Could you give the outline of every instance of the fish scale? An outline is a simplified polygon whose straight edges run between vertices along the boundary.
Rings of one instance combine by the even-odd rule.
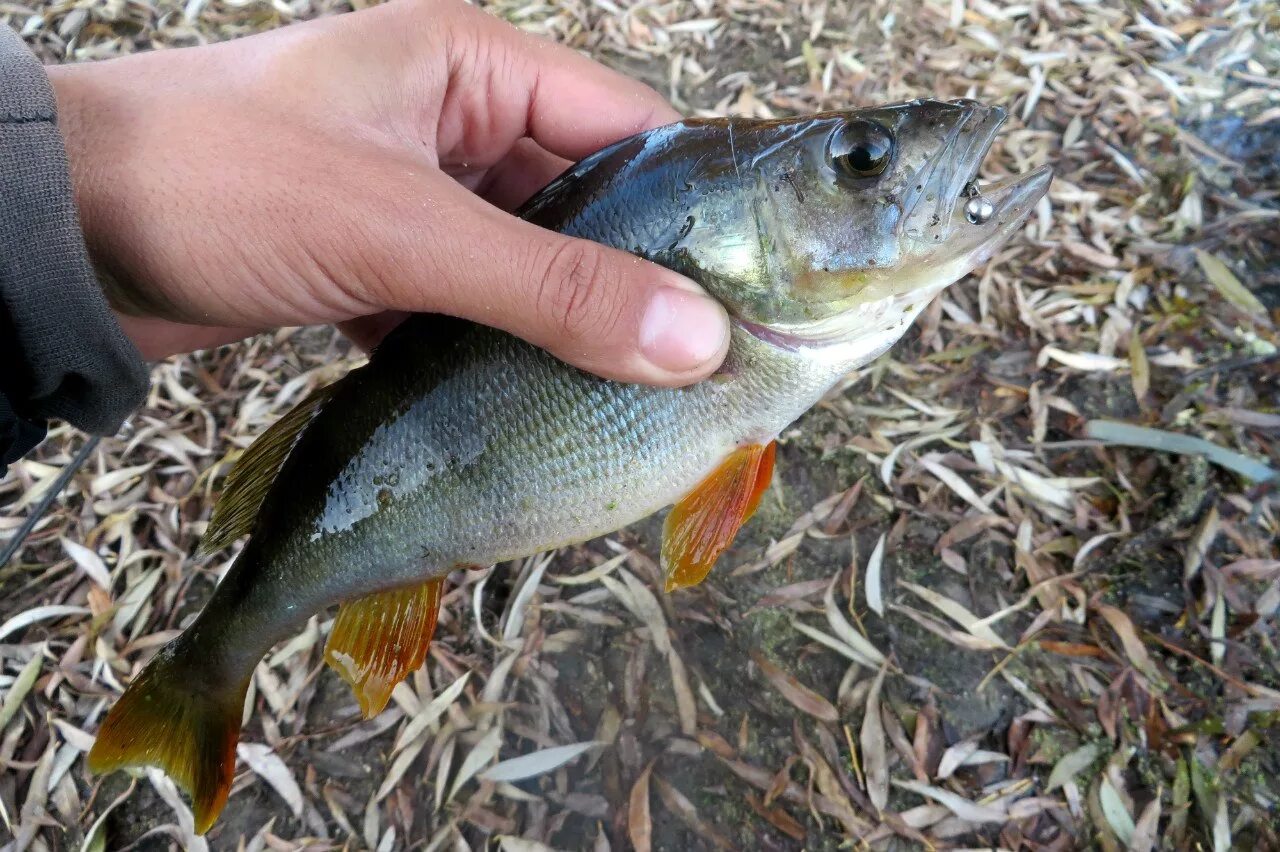
[[[973,179],[1004,113],[972,102],[916,102],[780,120],[691,120],[640,134],[586,158],[535,196],[518,214],[536,225],[629,251],[693,277],[727,309],[732,327],[729,353],[714,378],[680,390],[620,384],[589,375],[510,335],[456,319],[414,316],[389,335],[364,366],[310,397],[255,441],[231,471],[205,538],[213,550],[248,532],[251,538],[192,625],[155,655],[108,714],[89,757],[94,772],[139,765],[160,765],[192,796],[198,830],[208,829],[229,794],[245,691],[261,656],[314,615],[341,603],[326,649],[326,661],[351,685],[366,716],[381,711],[396,684],[424,661],[448,573],[455,569],[506,561],[606,534],[674,503],[665,521],[661,560],[668,590],[700,582],[757,506],[772,474],[775,437],[849,372],[886,352],[935,294],[985,260],[1024,220],[1049,184],[1043,170],[984,190],[992,215],[967,220],[958,195]]]

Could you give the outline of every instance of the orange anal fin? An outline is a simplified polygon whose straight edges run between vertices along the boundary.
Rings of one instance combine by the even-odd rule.
[[[742,524],[755,512],[771,478],[776,445],[772,441],[768,446],[752,445],[735,450],[691,492],[674,506],[665,522],[661,557],[668,591],[695,585],[703,580],[721,554],[732,542]]]
[[[97,774],[129,767],[158,766],[191,796],[197,834],[207,831],[223,808],[230,791],[236,759],[236,749],[248,680],[223,689],[204,675],[198,655],[186,643],[185,634],[157,654],[114,705],[101,726],[88,757],[88,769]]]
[[[755,514],[772,480],[776,451],[776,441],[771,441],[764,449],[758,465],[751,498],[743,515],[743,524]]]
[[[351,687],[366,718],[372,718],[384,709],[395,686],[423,664],[437,622],[444,581],[442,577],[413,586],[390,590],[345,603],[341,607],[325,650],[325,660]]]

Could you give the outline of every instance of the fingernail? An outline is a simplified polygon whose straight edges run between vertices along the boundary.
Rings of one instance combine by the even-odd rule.
[[[639,335],[641,352],[656,367],[674,373],[683,373],[698,369],[722,352],[729,332],[727,316],[722,306],[713,300],[700,294],[664,286],[654,293],[642,318]]]

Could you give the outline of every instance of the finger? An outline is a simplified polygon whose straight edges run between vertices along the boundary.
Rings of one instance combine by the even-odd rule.
[[[450,47],[450,83],[439,131],[442,152],[455,151],[473,162],[487,162],[500,156],[520,137],[529,136],[551,153],[574,161],[637,132],[679,120],[681,115],[649,86],[606,67],[566,47],[522,31],[499,19],[469,5],[454,10],[461,18],[451,32],[462,36]]]
[[[394,297],[407,300],[391,308],[448,313],[502,328],[585,370],[616,380],[670,386],[684,385],[708,376],[719,365],[728,348],[728,321],[724,309],[688,279],[660,266],[593,242],[566,237],[519,220],[453,185],[444,228],[435,228],[441,240],[421,240],[422,228],[409,222],[398,241],[400,268],[406,270]],[[406,249],[416,256],[406,259]]]
[[[373,315],[360,317],[337,323],[339,330],[362,350],[370,353],[387,334],[408,317],[407,312],[389,311]]]
[[[639,132],[681,120],[681,114],[649,86],[606,67],[572,50],[539,38],[528,37],[524,44],[524,55],[529,64],[525,72],[532,83],[528,115],[528,135],[550,152],[571,160],[577,160],[605,146]]]
[[[145,360],[157,361],[174,354],[191,352],[210,348],[248,338],[264,330],[260,328],[242,328],[210,327],[178,323],[152,317],[142,317],[117,313],[117,319],[126,336],[133,342]]]
[[[548,152],[530,139],[521,139],[507,155],[489,170],[475,191],[492,204],[504,210],[514,210],[571,166],[571,162]]]

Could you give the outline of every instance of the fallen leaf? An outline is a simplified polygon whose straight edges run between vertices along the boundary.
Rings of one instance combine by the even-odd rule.
[[[1103,750],[1103,746],[1098,743],[1091,743],[1080,747],[1068,753],[1058,760],[1050,774],[1045,787],[1046,792],[1050,792],[1075,778],[1082,771],[1089,766],[1099,757]]]
[[[757,650],[752,650],[751,657],[769,682],[776,689],[792,704],[803,712],[828,723],[836,723],[839,717],[835,707],[825,698],[804,685],[794,677],[766,659]]]
[[[267,744],[242,742],[237,745],[237,755],[260,777],[264,780],[283,798],[295,817],[301,816],[304,802],[301,789],[283,760]]]
[[[452,706],[469,679],[471,673],[469,670],[459,677],[429,703],[402,728],[396,739],[392,752],[393,754],[403,749],[407,744],[420,736],[423,732]]]
[[[1005,823],[1009,816],[1005,810],[977,804],[953,793],[930,785],[918,782],[894,780],[891,784],[909,790],[931,799],[946,807],[959,818],[976,823]]]
[[[652,839],[652,827],[649,798],[650,778],[654,762],[650,760],[632,787],[629,797],[627,832],[636,852],[650,852]]]
[[[1132,816],[1127,810],[1119,793],[1107,778],[1103,778],[1099,785],[1098,794],[1099,804],[1105,819],[1119,841],[1126,846],[1130,846],[1136,827]]]
[[[32,608],[17,614],[0,625],[0,640],[39,621],[55,619],[70,615],[85,615],[91,611],[86,607],[66,605],[47,605]]]
[[[486,733],[465,757],[454,780],[448,798],[452,799],[463,785],[473,777],[498,754],[502,743],[502,731],[500,727],[495,726]]]
[[[110,574],[100,556],[92,550],[84,546],[64,537],[60,541],[65,551],[93,582],[103,589],[109,591],[112,584]]]
[[[878,811],[883,811],[888,804],[889,780],[886,737],[880,710],[880,694],[886,670],[882,665],[869,691],[859,740],[861,748],[868,796]]]
[[[1197,248],[1193,251],[1201,270],[1209,281],[1227,301],[1249,314],[1266,317],[1266,308],[1262,303],[1237,277],[1226,264],[1214,255]]]
[[[12,718],[35,683],[39,675],[43,662],[42,654],[38,648],[25,666],[13,680],[0,705],[0,732],[4,729]]]
[[[1144,643],[1142,642],[1132,621],[1124,612],[1110,605],[1098,604],[1096,610],[1108,623],[1119,638],[1126,655],[1134,668],[1149,678],[1155,678],[1156,672]]]
[[[1141,403],[1146,397],[1150,387],[1150,365],[1137,328],[1134,328],[1130,335],[1129,355],[1131,370],[1131,383],[1136,399]]]
[[[882,578],[881,574],[886,538],[886,534],[882,533],[868,561],[864,583],[864,593],[868,607],[882,617],[884,613],[882,593]]]
[[[552,747],[503,761],[480,773],[479,778],[483,780],[513,782],[539,776],[565,765],[589,750],[605,744],[594,740],[567,745]]]

